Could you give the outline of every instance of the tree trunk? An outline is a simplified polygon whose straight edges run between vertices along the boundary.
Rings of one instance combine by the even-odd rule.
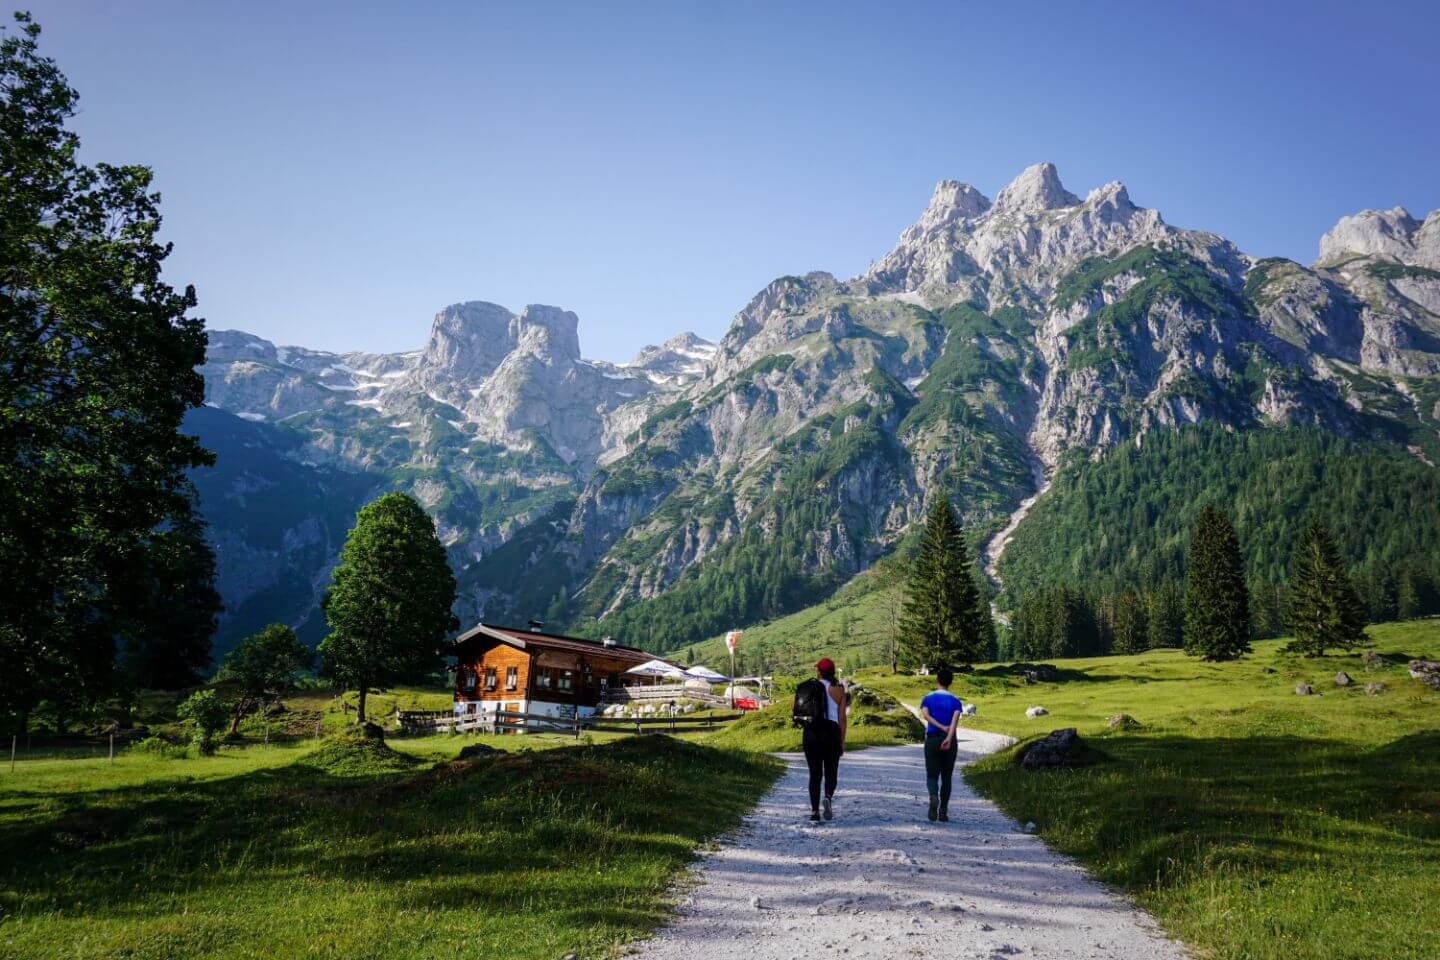
[[[356,720],[356,724],[364,724],[365,720],[366,699],[368,691],[366,686],[362,684],[359,689],[358,705],[357,709]]]

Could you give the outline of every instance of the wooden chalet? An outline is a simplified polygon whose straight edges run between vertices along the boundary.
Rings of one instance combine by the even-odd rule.
[[[538,628],[523,629],[481,623],[460,635],[456,640],[455,713],[460,716],[499,711],[561,717],[592,715],[602,702],[624,692],[620,689],[652,682],[626,674],[627,670],[653,659],[652,654],[606,640],[601,642],[541,632]]]

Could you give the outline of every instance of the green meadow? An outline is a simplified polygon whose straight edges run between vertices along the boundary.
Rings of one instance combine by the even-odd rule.
[[[1080,860],[1095,876],[1132,894],[1170,932],[1208,957],[1242,960],[1337,960],[1364,957],[1431,960],[1440,952],[1440,738],[1440,696],[1409,677],[1404,665],[1411,658],[1440,659],[1440,619],[1370,626],[1371,650],[1385,657],[1384,665],[1367,669],[1359,654],[1309,659],[1282,653],[1283,641],[1258,642],[1252,655],[1238,662],[1209,665],[1168,649],[1126,657],[1055,661],[1062,673],[1058,683],[1025,683],[1013,667],[993,664],[957,678],[953,690],[978,706],[968,725],[1023,738],[1074,725],[1106,758],[1090,768],[1032,773],[1019,769],[1010,750],[966,768],[967,781],[1020,822],[1033,821],[1047,844]],[[931,686],[925,679],[866,672],[861,680],[913,702]],[[1107,719],[1124,713],[1140,727],[1111,731]],[[1027,720],[1025,709],[1044,705],[1050,715]],[[1316,696],[1295,695],[1300,681],[1312,683]],[[1334,680],[1342,669],[1356,682],[1342,688]],[[1371,682],[1385,687],[1372,695],[1363,690]]]

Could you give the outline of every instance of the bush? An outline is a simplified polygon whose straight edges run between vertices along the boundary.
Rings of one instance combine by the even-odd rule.
[[[215,735],[225,728],[229,714],[228,708],[213,690],[202,690],[193,694],[180,705],[176,715],[188,724],[192,732],[192,741],[202,755],[211,755],[216,751]]]
[[[184,757],[185,749],[183,745],[172,743],[160,736],[149,736],[134,743],[131,748],[134,751],[161,758],[175,758]]]

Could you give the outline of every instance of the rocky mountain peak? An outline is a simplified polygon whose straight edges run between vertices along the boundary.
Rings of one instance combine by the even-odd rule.
[[[239,330],[210,330],[208,336],[207,357],[212,360],[277,362],[277,352],[274,344],[257,336]]]
[[[1398,206],[1388,210],[1363,210],[1355,214],[1343,217],[1321,238],[1318,263],[1332,262],[1354,255],[1381,257],[1416,266],[1440,268],[1440,210],[1432,211],[1423,224],[1412,216],[1406,208]]]
[[[581,358],[578,336],[578,316],[573,312],[546,305],[532,304],[526,306],[515,319],[514,328],[517,347],[548,360],[572,362]]]
[[[433,321],[429,338],[423,352],[423,366],[444,372],[450,376],[462,379],[478,379],[490,375],[502,360],[516,345],[514,332],[511,328],[512,313],[500,305],[484,301],[471,301],[449,305],[437,313]]]
[[[1036,213],[1048,210],[1078,205],[1080,199],[1063,187],[1054,163],[1042,162],[1028,167],[998,193],[994,206],[996,210],[1026,213]]]
[[[977,218],[991,208],[991,201],[969,184],[954,180],[941,180],[937,184],[929,204],[916,225],[920,230],[934,230],[957,222]]]

